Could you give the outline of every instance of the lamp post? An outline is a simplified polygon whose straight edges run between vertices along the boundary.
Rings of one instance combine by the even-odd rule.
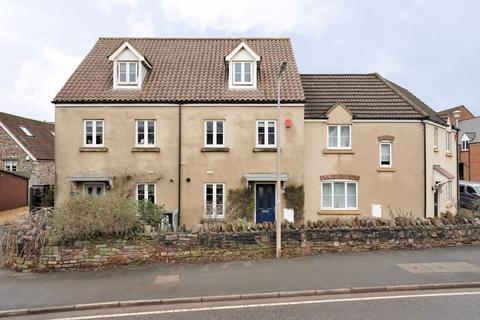
[[[276,232],[276,257],[279,258],[281,257],[281,223],[282,219],[281,206],[281,180],[280,176],[281,160],[281,134],[280,130],[281,126],[280,124],[281,92],[281,78],[282,74],[286,68],[287,62],[283,61],[280,65],[277,81],[277,103],[276,126],[276,144],[277,148],[276,157],[276,203],[275,210]]]
[[[452,113],[455,120],[455,127],[456,131],[455,136],[455,144],[456,152],[455,156],[456,174],[456,209],[458,213],[460,208],[459,202],[460,198],[459,187],[459,160],[460,146],[458,142],[459,142],[459,130],[458,126],[459,122],[459,119],[461,115],[461,111],[460,110],[456,110]]]

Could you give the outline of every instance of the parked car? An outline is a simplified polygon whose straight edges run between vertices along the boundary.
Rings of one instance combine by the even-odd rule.
[[[474,211],[478,210],[480,206],[480,182],[476,182],[466,181],[461,180],[459,182],[460,202],[460,206]]]

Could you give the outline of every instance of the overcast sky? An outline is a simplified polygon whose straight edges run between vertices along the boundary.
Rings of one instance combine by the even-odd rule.
[[[0,111],[51,121],[54,117],[54,108],[50,102],[67,79],[100,36],[197,37],[286,36],[292,39],[299,69],[303,73],[359,73],[378,72],[387,78],[407,88],[436,110],[463,104],[469,107],[476,115],[480,115],[480,1],[474,0],[344,0],[298,0],[235,0],[88,0],[80,1],[44,0],[40,1],[0,0],[0,59],[2,63],[0,81]]]

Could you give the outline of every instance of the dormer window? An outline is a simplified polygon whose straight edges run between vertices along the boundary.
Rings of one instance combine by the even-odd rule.
[[[229,79],[229,89],[257,89],[257,66],[260,61],[260,57],[250,48],[243,42],[233,50],[225,59],[228,63]]]
[[[137,85],[138,81],[138,62],[124,61],[119,61],[117,62],[118,70],[118,84],[121,85]]]

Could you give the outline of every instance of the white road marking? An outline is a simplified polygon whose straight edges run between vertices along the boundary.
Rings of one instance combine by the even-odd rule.
[[[250,304],[226,306],[203,307],[163,310],[139,312],[113,314],[97,315],[61,318],[51,319],[54,320],[80,320],[99,319],[112,318],[127,317],[168,314],[207,311],[229,310],[236,309],[256,308],[298,305],[319,304],[347,302],[369,301],[419,298],[438,297],[459,296],[480,295],[480,291],[475,291],[473,292],[458,292],[436,293],[416,294],[406,295],[384,296],[363,297],[330,299],[320,300],[294,301],[288,302],[278,302],[259,304]]]

